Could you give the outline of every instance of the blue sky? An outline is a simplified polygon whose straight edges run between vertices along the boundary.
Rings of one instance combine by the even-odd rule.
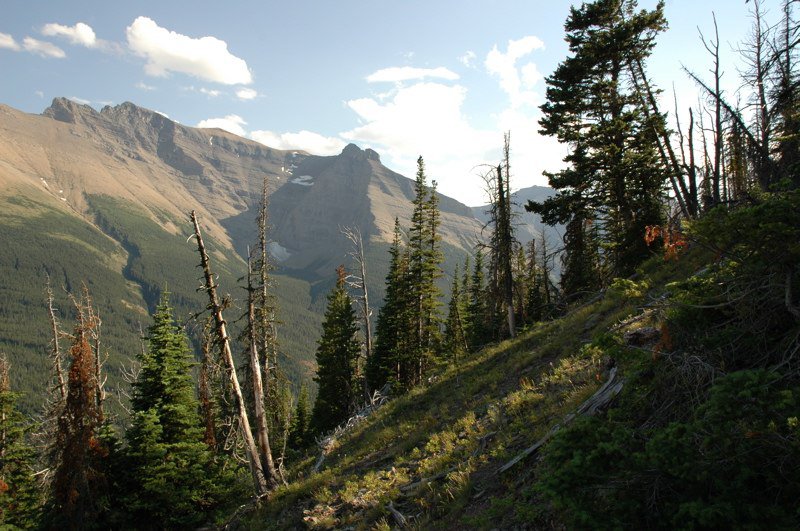
[[[413,177],[417,155],[425,158],[429,176],[437,180],[441,191],[471,205],[484,203],[478,165],[498,161],[503,131],[511,130],[514,187],[547,184],[541,170],[557,170],[564,150],[553,141],[537,134],[538,107],[544,100],[546,77],[566,55],[562,26],[572,2],[565,0],[426,0],[322,0],[222,2],[173,0],[117,2],[88,0],[58,1],[4,0],[4,15],[0,21],[0,102],[27,112],[40,113],[55,96],[66,96],[99,108],[128,101],[156,110],[186,126],[219,126],[277,148],[300,149],[323,155],[338,153],[348,141],[377,150],[390,168]],[[697,102],[697,91],[680,70],[681,62],[707,78],[708,58],[698,41],[698,25],[708,36],[713,30],[711,12],[716,12],[725,62],[725,85],[731,94],[738,87],[735,52],[730,48],[746,37],[751,22],[745,0],[666,0],[666,14],[671,28],[661,37],[649,67],[655,82],[670,92],[674,81],[683,109]],[[779,13],[779,0],[763,1],[774,20]],[[654,7],[655,0],[640,0],[640,7]]]

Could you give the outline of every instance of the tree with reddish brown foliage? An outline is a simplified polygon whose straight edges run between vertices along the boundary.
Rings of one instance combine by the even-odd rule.
[[[87,529],[102,525],[101,518],[108,490],[108,483],[105,470],[109,451],[99,434],[103,419],[102,411],[99,404],[95,353],[90,342],[92,332],[98,324],[91,307],[91,301],[86,290],[80,300],[76,301],[77,321],[69,352],[71,363],[67,378],[67,394],[64,408],[57,421],[57,429],[51,455],[54,473],[47,513],[46,526],[63,529]]]

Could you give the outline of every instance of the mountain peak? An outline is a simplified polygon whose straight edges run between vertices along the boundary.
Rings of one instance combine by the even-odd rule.
[[[357,145],[353,143],[349,143],[343,150],[340,156],[357,159],[358,160],[371,160],[380,162],[380,157],[378,153],[369,148],[363,150]]]
[[[95,116],[99,113],[89,105],[79,103],[64,97],[55,97],[51,104],[42,114],[58,121],[69,123],[75,123],[83,120],[80,120],[87,116]]]
[[[137,119],[143,119],[149,121],[157,117],[157,123],[163,120],[169,120],[167,117],[160,113],[139,106],[133,103],[127,101],[115,106],[107,105],[101,109],[100,114],[108,119],[117,122],[131,122]]]

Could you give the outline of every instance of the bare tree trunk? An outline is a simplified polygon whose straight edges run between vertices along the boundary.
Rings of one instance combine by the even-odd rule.
[[[248,333],[250,357],[254,407],[258,444],[264,469],[265,477],[270,487],[274,488],[277,484],[277,475],[273,461],[269,438],[269,433],[264,405],[265,400],[257,342],[256,325],[256,317],[254,295],[254,289],[252,285],[252,273],[251,262],[248,257]]]
[[[498,286],[501,290],[504,303],[506,307],[506,318],[510,337],[514,338],[516,334],[513,294],[513,276],[511,264],[511,257],[512,239],[510,221],[510,206],[508,202],[507,188],[510,180],[508,170],[510,166],[509,159],[509,136],[507,133],[504,137],[504,160],[507,171],[505,187],[503,181],[503,165],[497,165],[497,194],[498,202],[497,206],[498,214],[495,230],[497,231],[497,245],[498,269],[502,282],[502,286]]]
[[[242,430],[248,462],[253,479],[255,492],[259,497],[269,491],[258,450],[253,437],[245,403],[237,375],[226,324],[216,290],[217,286],[214,282],[214,277],[211,271],[208,256],[201,235],[199,225],[194,209],[191,213],[191,219],[200,256],[205,280],[205,289],[209,296],[209,307],[214,318],[217,337],[220,347],[223,360],[226,364],[231,386],[236,402],[240,424]]]
[[[62,362],[62,358],[59,343],[59,339],[61,335],[58,325],[58,323],[53,304],[53,294],[50,282],[49,274],[46,278],[46,290],[48,309],[53,338],[52,343],[51,355],[53,368],[56,376],[56,381],[60,399],[62,406],[66,399],[67,391]]]
[[[364,330],[365,363],[368,363],[372,355],[372,345],[371,318],[372,312],[369,303],[369,298],[367,284],[367,273],[366,262],[363,245],[363,239],[360,230],[356,227],[351,228],[346,227],[341,231],[352,244],[353,248],[349,254],[356,264],[359,271],[359,275],[349,275],[347,279],[348,285],[362,292],[357,298],[359,302],[359,307]],[[365,378],[364,388],[365,398],[368,400],[371,394]]]
[[[199,392],[204,428],[204,441],[209,448],[216,449],[217,444],[216,435],[216,428],[213,407],[213,400],[210,383],[211,375],[211,351],[210,322],[207,320],[203,330],[202,346],[203,360],[200,371],[199,380]]]
[[[692,211],[682,171],[666,130],[655,96],[648,80],[641,60],[637,59],[629,64],[634,86],[642,102],[645,116],[652,125],[656,136],[656,145],[661,158],[665,165],[671,169],[669,176],[670,182],[683,214],[687,217],[694,217],[697,213]]]

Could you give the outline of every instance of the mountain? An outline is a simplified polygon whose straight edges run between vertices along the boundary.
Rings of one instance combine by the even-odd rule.
[[[242,311],[236,302],[244,293],[238,280],[244,274],[246,249],[255,241],[255,217],[265,177],[270,199],[270,251],[277,264],[275,282],[282,323],[279,333],[285,366],[295,381],[313,374],[313,355],[326,292],[333,282],[335,265],[348,263],[349,245],[340,232],[342,227],[357,227],[364,236],[372,301],[380,303],[388,260],[386,254],[396,216],[408,227],[414,182],[382,166],[377,152],[350,144],[338,156],[318,157],[299,151],[277,150],[218,129],[199,129],[181,125],[158,113],[127,103],[98,110],[59,97],[40,115],[31,115],[0,104],[0,244],[7,251],[0,256],[0,272],[5,280],[0,286],[0,348],[10,356],[15,389],[43,390],[49,374],[48,347],[50,336],[42,292],[48,275],[52,282],[64,327],[69,329],[71,304],[64,290],[77,294],[85,282],[103,319],[103,343],[108,350],[109,391],[122,392],[122,368],[139,348],[139,337],[162,291],[168,290],[178,313],[195,333],[201,326],[188,318],[205,307],[204,295],[195,289],[201,284],[187,214],[194,209],[198,214],[222,289],[233,301],[227,317],[233,322]],[[440,195],[445,270],[450,272],[479,238],[480,224],[465,205]],[[41,402],[41,394],[27,393],[21,405],[29,411]]]

